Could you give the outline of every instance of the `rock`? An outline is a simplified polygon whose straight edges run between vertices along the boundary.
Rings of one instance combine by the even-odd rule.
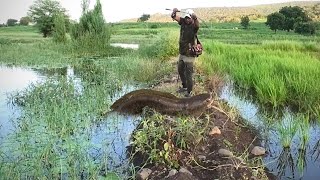
[[[228,150],[224,149],[219,149],[218,154],[219,152],[219,155],[227,157],[232,157],[233,155],[233,153]]]
[[[181,173],[185,173],[191,175],[193,174],[185,168],[181,167],[179,171]]]
[[[138,180],[146,180],[152,172],[152,170],[147,168],[144,168],[140,170],[137,174],[138,175],[136,175]]]
[[[202,155],[199,155],[197,156],[200,161],[202,161],[206,160],[206,156]]]
[[[179,172],[175,169],[173,169],[171,170],[170,171],[166,177],[167,178],[171,177],[172,176],[173,176]]]
[[[221,133],[220,129],[216,126],[210,131],[209,135],[216,135],[214,134],[220,135]]]
[[[198,180],[197,178],[187,173],[178,172],[178,173],[173,176],[171,176],[167,178],[164,179],[168,180]]]
[[[256,146],[251,150],[251,154],[255,155],[256,156],[260,156],[265,154],[266,152],[266,151],[263,147],[257,146]]]

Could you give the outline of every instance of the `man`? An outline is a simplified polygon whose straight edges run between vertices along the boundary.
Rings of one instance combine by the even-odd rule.
[[[196,42],[196,37],[195,37],[199,29],[199,22],[196,15],[195,14],[191,9],[186,10],[186,11],[183,17],[181,17],[177,15],[178,9],[174,7],[171,17],[179,23],[180,27],[179,53],[178,66],[178,72],[182,82],[182,87],[177,91],[180,92],[186,92],[185,97],[191,97],[191,95],[193,88],[193,78],[192,80],[193,72],[193,65],[196,57],[195,56],[190,54],[189,50]]]

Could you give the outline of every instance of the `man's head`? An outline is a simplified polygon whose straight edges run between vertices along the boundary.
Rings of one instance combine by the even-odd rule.
[[[187,9],[185,12],[185,13],[184,17],[187,18],[185,17],[191,18],[191,15],[195,12],[191,9]]]
[[[188,22],[189,20],[191,24],[192,21],[192,18],[191,17],[194,12],[192,9],[188,9],[185,11],[184,18],[186,18]]]

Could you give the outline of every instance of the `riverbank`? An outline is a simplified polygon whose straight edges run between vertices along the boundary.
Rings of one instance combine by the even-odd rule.
[[[223,85],[223,78],[218,76],[206,77],[199,73],[195,73],[195,80],[194,95],[199,94],[204,92],[213,94],[213,104],[198,117],[183,117],[162,115],[155,112],[145,113],[141,122],[137,129],[132,135],[133,145],[130,149],[134,165],[139,166],[137,176],[138,179],[238,179],[269,179],[262,164],[261,156],[265,155],[265,150],[261,148],[257,132],[243,121],[236,110],[227,106],[226,102],[219,99],[218,95]],[[179,97],[184,96],[175,92],[179,86],[178,77],[175,73],[163,79],[152,89],[171,93]]]

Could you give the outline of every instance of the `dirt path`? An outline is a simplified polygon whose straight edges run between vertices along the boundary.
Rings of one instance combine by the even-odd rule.
[[[195,74],[195,79],[194,94],[199,94],[204,92],[208,92],[214,94],[214,103],[199,117],[194,120],[200,125],[198,126],[203,132],[199,139],[191,139],[186,149],[182,149],[172,145],[171,152],[179,163],[179,167],[174,167],[159,163],[145,164],[146,165],[137,175],[138,179],[172,179],[225,179],[274,179],[267,176],[263,167],[261,166],[262,162],[258,156],[254,156],[251,152],[254,147],[259,147],[259,142],[253,129],[242,122],[241,118],[235,109],[228,107],[226,103],[219,100],[217,96],[220,90],[223,85],[222,78],[217,76],[209,77],[205,77],[200,74]],[[184,96],[175,92],[181,84],[176,73],[162,79],[160,83],[153,87],[152,89],[171,93],[179,97]],[[167,122],[164,126],[168,129],[175,128]],[[166,116],[167,119],[173,119]],[[159,145],[160,149],[163,146]]]

